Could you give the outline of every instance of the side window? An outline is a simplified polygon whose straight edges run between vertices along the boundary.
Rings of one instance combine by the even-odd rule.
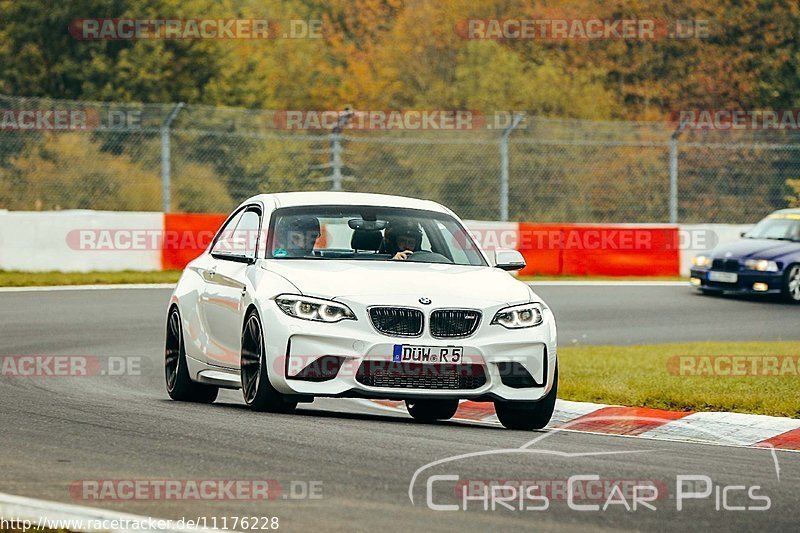
[[[260,212],[256,209],[246,209],[237,214],[223,227],[217,240],[212,248],[211,253],[215,255],[255,258],[260,226]]]
[[[425,228],[423,226],[422,239],[420,246],[421,251],[422,250],[426,250],[433,251],[433,247],[428,235],[428,233]]]
[[[258,238],[260,227],[260,213],[255,210],[246,210],[239,222],[235,231],[236,237],[243,247],[242,255],[251,258],[256,258],[256,249],[258,242]]]
[[[242,211],[238,213],[226,223],[220,231],[218,237],[211,250],[211,254],[231,253],[233,246],[233,241],[235,229],[245,211]]]
[[[471,238],[467,232],[456,224],[455,221],[437,221],[437,228],[440,232],[443,238],[444,244],[447,248],[447,254],[442,250],[443,255],[449,256],[455,261],[460,264],[480,265],[485,263],[479,251],[475,246]]]

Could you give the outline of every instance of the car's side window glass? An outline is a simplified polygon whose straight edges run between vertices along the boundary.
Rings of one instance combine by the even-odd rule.
[[[422,250],[426,250],[431,251],[432,249],[432,245],[427,232],[425,228],[423,226],[422,239],[420,246],[421,251]]]
[[[241,244],[242,248],[241,255],[250,258],[255,258],[260,226],[260,213],[254,209],[245,211],[239,222],[235,231],[237,241]]]
[[[460,247],[457,238],[441,221],[437,221],[437,226],[440,232],[444,237],[444,241],[453,260],[458,263],[463,264],[469,264],[470,260],[467,253],[464,248],[467,244],[466,240],[460,239],[463,243]]]
[[[229,256],[255,258],[261,221],[260,211],[252,208],[242,211],[231,219],[221,231],[219,237],[212,248],[211,253],[216,256],[222,257]]]
[[[220,232],[211,250],[211,254],[230,253],[234,246],[235,229],[244,213],[244,211],[240,211],[226,223]]]

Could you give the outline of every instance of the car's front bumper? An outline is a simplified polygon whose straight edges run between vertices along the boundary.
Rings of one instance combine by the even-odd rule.
[[[709,273],[712,269],[693,267],[690,272],[691,283],[695,288],[707,291],[728,292],[742,294],[780,294],[782,290],[783,272],[765,272],[746,270],[737,271],[737,282],[729,283],[709,280]]]
[[[513,330],[489,323],[492,317],[485,314],[477,331],[469,337],[450,339],[433,338],[426,332],[415,338],[391,337],[377,332],[366,317],[357,311],[358,321],[347,320],[332,324],[304,321],[282,314],[271,300],[263,304],[265,336],[270,381],[277,390],[285,394],[319,396],[343,396],[398,399],[426,397],[523,401],[536,401],[545,396],[552,387],[557,355],[555,322],[549,309],[545,309],[543,323],[537,327]],[[463,346],[462,365],[474,365],[461,371],[482,373],[486,382],[475,388],[383,386],[368,386],[358,376],[363,363],[376,367],[393,365],[394,346],[398,344],[425,346]],[[339,356],[342,361],[337,373],[329,379],[315,381],[296,377],[303,369],[326,356]],[[520,364],[536,384],[522,387],[507,378],[511,362]]]

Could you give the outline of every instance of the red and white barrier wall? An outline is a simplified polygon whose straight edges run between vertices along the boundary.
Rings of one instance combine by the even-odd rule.
[[[121,231],[136,229],[139,236],[160,235],[164,227],[164,218],[161,213],[143,212],[65,211],[42,212],[0,211],[0,270],[85,272],[92,271],[113,271],[128,270],[153,271],[162,269],[161,247],[159,243],[137,242],[124,243]],[[116,245],[102,246],[96,240],[89,242],[94,237],[105,236],[122,239]]]
[[[0,270],[85,272],[131,270],[146,271],[180,269],[205,249],[225,219],[226,214],[190,214],[139,212],[68,211],[46,212],[16,212],[0,211]],[[732,225],[594,224],[548,224],[478,221],[465,221],[468,228],[485,249],[510,248],[520,250],[528,265],[521,273],[525,275],[610,276],[688,276],[692,256],[709,250],[718,243],[737,239],[748,226]]]

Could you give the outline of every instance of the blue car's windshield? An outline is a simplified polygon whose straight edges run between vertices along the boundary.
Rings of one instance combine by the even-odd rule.
[[[760,221],[758,224],[745,234],[745,238],[783,240],[800,241],[800,219],[793,218],[783,215],[774,215]]]

